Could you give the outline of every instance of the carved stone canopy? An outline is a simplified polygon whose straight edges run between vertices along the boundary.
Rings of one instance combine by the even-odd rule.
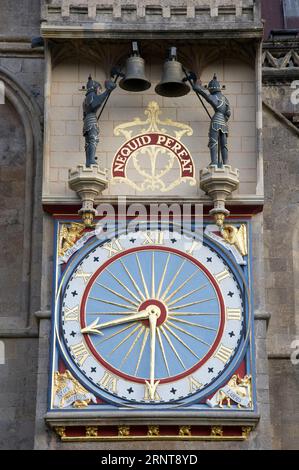
[[[208,65],[218,60],[222,59],[237,60],[250,65],[254,66],[256,54],[256,43],[242,40],[229,38],[219,41],[214,38],[208,41],[202,40],[181,40],[177,37],[175,40],[164,38],[163,40],[157,41],[146,39],[138,41],[139,46],[146,63],[150,63],[154,60],[164,64],[167,49],[175,44],[178,49],[178,60],[184,64],[184,66],[193,71],[199,76]],[[131,40],[126,40],[72,39],[51,39],[49,43],[52,60],[52,67],[56,66],[72,57],[73,60],[88,60],[100,65],[108,78],[112,68],[117,65],[121,67],[125,62],[131,47]]]

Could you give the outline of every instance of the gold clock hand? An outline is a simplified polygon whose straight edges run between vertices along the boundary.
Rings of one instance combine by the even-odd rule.
[[[148,320],[149,318],[150,332],[150,382],[146,381],[146,385],[148,389],[149,400],[155,400],[157,396],[157,391],[156,391],[159,381],[155,381],[155,356],[156,336],[157,320],[160,314],[160,309],[155,306],[151,306],[149,310],[149,315]]]
[[[100,324],[99,321],[99,316],[91,325],[84,327],[86,328],[81,329],[81,333],[84,333],[91,334],[89,333],[102,335],[103,334],[100,330],[111,326],[115,326],[120,324],[134,321],[139,320],[147,319],[149,314],[147,308],[146,310],[140,311],[134,314],[128,315],[124,317],[107,322]]]

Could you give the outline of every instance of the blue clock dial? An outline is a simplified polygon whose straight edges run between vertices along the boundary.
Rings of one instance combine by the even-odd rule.
[[[157,230],[150,232],[141,230],[94,244],[92,250],[83,252],[79,260],[74,260],[75,267],[64,275],[60,321],[62,336],[60,347],[68,368],[79,377],[84,385],[101,398],[110,400],[119,404],[124,401],[147,404],[162,404],[172,402],[194,402],[213,391],[225,373],[237,363],[244,348],[243,336],[245,315],[240,286],[231,268],[213,249],[197,240],[176,232],[161,231]]]
[[[114,372],[122,373],[134,380],[150,379],[150,360],[151,340],[149,320],[145,318],[138,318],[138,313],[153,305],[157,310],[157,317],[155,341],[155,378],[161,382],[186,373],[195,366],[201,363],[215,345],[215,341],[220,330],[221,320],[221,307],[219,297],[220,293],[203,266],[186,255],[171,249],[162,249],[158,247],[145,247],[123,254],[99,269],[93,277],[86,290],[86,298],[83,303],[83,328],[92,324],[94,331],[86,329],[90,332],[87,341],[96,356]]]

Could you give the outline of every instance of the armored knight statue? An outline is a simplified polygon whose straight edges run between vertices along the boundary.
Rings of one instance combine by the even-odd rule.
[[[99,139],[99,132],[97,112],[104,104],[112,91],[116,88],[116,84],[111,80],[106,80],[105,85],[106,91],[101,92],[102,88],[99,82],[92,80],[92,76],[89,76],[86,88],[86,96],[83,105],[83,135],[85,139],[86,166],[89,167],[93,164],[96,164],[96,150]]]
[[[215,73],[213,78],[208,85],[209,94],[201,84],[193,83],[193,90],[198,93],[211,105],[215,112],[215,113],[211,119],[209,134],[209,143],[208,145],[210,149],[211,159],[210,165],[216,165],[220,167],[228,163],[228,151],[227,146],[228,126],[227,122],[231,115],[230,105],[228,100],[221,92],[220,84],[217,79],[216,75]],[[219,143],[220,145],[220,153],[219,150]]]

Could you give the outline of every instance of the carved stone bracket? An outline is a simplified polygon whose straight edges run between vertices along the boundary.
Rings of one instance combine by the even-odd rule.
[[[214,216],[216,223],[219,227],[222,227],[225,217],[230,213],[225,206],[226,199],[239,187],[239,169],[234,169],[229,165],[223,165],[223,167],[218,167],[215,165],[211,165],[200,171],[200,187],[212,200],[214,205],[209,214]]]
[[[98,165],[91,165],[91,167],[87,167],[84,165],[78,165],[76,169],[69,171],[69,177],[68,181],[70,189],[76,192],[82,201],[82,207],[78,212],[82,216],[82,220],[86,226],[91,227],[94,217],[97,213],[94,207],[95,198],[101,194],[106,188],[108,183],[107,176],[107,170],[100,169]]]

